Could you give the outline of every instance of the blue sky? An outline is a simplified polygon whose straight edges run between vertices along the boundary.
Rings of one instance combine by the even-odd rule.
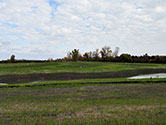
[[[81,54],[82,53],[95,50],[96,48],[100,48],[106,45],[111,47],[114,51],[115,46],[120,48],[120,53],[128,53],[136,55],[142,55],[146,53],[150,55],[166,55],[165,45],[166,47],[166,1],[164,0],[20,0],[0,0],[0,60],[9,58],[13,53],[17,59],[37,59],[60,58],[66,56],[67,52],[75,48],[80,49]]]

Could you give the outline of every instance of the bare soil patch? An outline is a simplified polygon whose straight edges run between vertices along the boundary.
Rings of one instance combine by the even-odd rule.
[[[15,83],[31,82],[36,81],[43,81],[60,80],[69,80],[82,79],[86,79],[103,78],[123,78],[130,77],[143,74],[161,73],[166,73],[166,69],[143,69],[141,70],[131,70],[115,72],[111,72],[97,73],[57,73],[39,74],[25,74],[7,75],[1,75],[0,78],[0,83],[10,83],[8,84]]]

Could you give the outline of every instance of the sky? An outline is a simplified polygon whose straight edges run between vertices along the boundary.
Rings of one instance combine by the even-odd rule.
[[[110,46],[113,51],[116,47],[120,47],[120,53],[128,53],[134,55],[142,55],[146,53],[150,55],[166,55],[166,0],[0,0],[0,60],[7,59],[13,54],[16,56],[16,59],[45,59],[52,58],[54,59],[66,56],[67,52],[75,49],[79,49],[81,53],[92,51],[98,48],[100,49],[105,46]]]

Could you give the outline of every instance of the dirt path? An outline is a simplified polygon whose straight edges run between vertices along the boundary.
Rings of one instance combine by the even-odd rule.
[[[41,81],[58,80],[68,80],[81,79],[85,79],[102,78],[124,78],[138,75],[143,74],[161,73],[166,73],[166,69],[144,69],[140,70],[133,70],[123,71],[115,72],[97,73],[58,73],[40,74],[33,74],[15,75],[4,75],[0,76],[0,83],[22,83],[26,82]]]

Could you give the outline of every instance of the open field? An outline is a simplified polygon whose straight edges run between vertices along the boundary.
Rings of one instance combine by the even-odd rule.
[[[139,63],[120,63],[102,62],[62,62],[49,62],[51,63],[45,62],[47,63],[12,63],[4,64],[0,64],[0,75],[17,74],[33,74],[38,73],[36,74],[43,73],[58,73],[62,72],[81,73],[88,73],[111,72],[115,72],[129,70],[148,69],[157,69],[155,68],[162,69],[166,69],[166,64],[157,64]]]
[[[149,79],[134,79],[118,78],[113,78],[109,79],[88,79],[72,80],[67,80],[51,81],[41,81],[43,82],[38,81],[30,83],[13,83],[6,85],[0,85],[0,88],[13,88],[28,87],[32,87],[30,88],[35,87],[45,86],[62,87],[75,87],[82,86],[99,85],[105,85],[114,84],[116,85],[125,84],[123,85],[128,84],[145,84],[143,85],[150,84],[165,84],[166,82],[166,78],[156,78],[151,80]]]
[[[0,85],[0,124],[27,124],[31,125],[50,124],[93,124],[134,124],[166,124],[166,78],[160,79],[146,79],[138,80],[126,79],[125,77],[141,74],[166,72],[166,64],[152,64],[118,63],[87,62],[79,62],[77,63],[30,63],[8,64],[0,64],[0,82],[7,81],[8,85]],[[29,83],[29,81],[37,81],[39,82]],[[47,80],[44,82],[40,82],[40,80]]]
[[[107,84],[103,85],[71,86],[60,85],[56,87],[56,86],[33,87],[7,88],[1,88],[0,91],[1,98],[0,99],[0,124],[59,124],[57,123],[64,124],[98,124],[135,124],[162,124],[166,123],[166,84]]]
[[[0,64],[0,83],[21,83],[37,81],[63,80],[84,79],[105,78],[124,78],[133,76],[141,74],[145,74],[166,72],[166,64],[154,64],[126,63],[120,63],[100,62],[67,62],[69,63],[61,62],[52,62],[50,63],[25,63],[5,64]]]
[[[166,69],[142,69],[137,70],[129,70],[113,72],[95,73],[51,73],[29,74],[20,74],[4,75],[0,75],[0,83],[7,83],[11,84],[16,83],[21,83],[39,81],[43,81],[64,80],[84,79],[88,79],[103,78],[124,78],[138,75],[143,74],[160,73],[166,73]]]

